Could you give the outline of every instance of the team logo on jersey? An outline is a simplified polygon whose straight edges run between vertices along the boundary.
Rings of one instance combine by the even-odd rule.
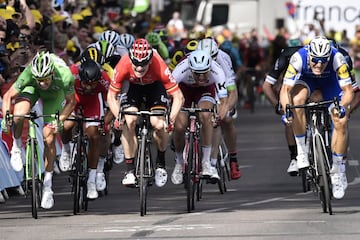
[[[296,75],[296,71],[292,65],[289,65],[286,71],[284,78],[291,79],[295,77]]]
[[[337,72],[338,72],[338,77],[339,75],[340,79],[345,79],[350,77],[349,74],[347,67],[344,63],[343,65],[341,65]]]

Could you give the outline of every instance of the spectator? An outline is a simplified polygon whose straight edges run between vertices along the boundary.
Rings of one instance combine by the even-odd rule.
[[[180,13],[177,11],[175,11],[172,16],[172,19],[169,20],[167,24],[167,27],[169,35],[173,37],[175,41],[180,41],[181,39],[186,37],[186,30],[183,23],[182,19],[180,19]]]

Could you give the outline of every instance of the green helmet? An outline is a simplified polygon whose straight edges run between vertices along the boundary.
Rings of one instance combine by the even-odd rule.
[[[105,58],[106,59],[112,56],[113,56],[115,49],[114,45],[109,42],[105,40],[100,40],[95,43],[95,47],[99,49],[102,54]]]
[[[53,72],[54,68],[54,62],[49,52],[47,51],[41,51],[40,53],[39,51],[33,59],[31,65],[31,71],[32,73],[35,78],[41,78],[49,76]]]
[[[150,45],[154,47],[154,46],[158,46],[160,44],[161,40],[160,35],[158,33],[154,32],[149,32],[145,37],[148,41]]]

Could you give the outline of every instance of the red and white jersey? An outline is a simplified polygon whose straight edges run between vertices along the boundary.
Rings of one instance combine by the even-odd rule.
[[[207,76],[207,82],[200,85],[203,86],[209,86],[215,84],[217,90],[217,94],[219,98],[227,97],[226,80],[226,76],[220,65],[214,61],[212,61],[211,64],[210,72]],[[188,60],[184,59],[176,66],[172,73],[173,77],[176,79],[177,83],[181,83],[185,84],[194,88],[195,92],[197,87],[201,86],[196,82],[189,64]]]

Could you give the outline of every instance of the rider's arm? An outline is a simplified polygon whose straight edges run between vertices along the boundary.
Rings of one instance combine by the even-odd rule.
[[[74,108],[76,104],[75,95],[75,93],[71,93],[73,94],[66,95],[65,98],[66,103],[61,112],[59,118],[63,123],[69,115],[70,115]]]
[[[114,115],[116,119],[118,115],[120,110],[120,106],[119,101],[117,97],[118,93],[110,89],[107,96],[107,101],[110,109],[113,115]]]
[[[270,75],[267,75],[262,87],[265,95],[270,102],[273,106],[274,108],[278,101],[278,100],[274,92],[273,88],[273,84],[266,80],[269,76]]]
[[[2,112],[3,116],[5,116],[7,111],[10,111],[11,107],[11,103],[12,99],[16,97],[20,92],[14,87],[14,83],[4,95],[2,101]]]
[[[172,103],[171,110],[169,118],[171,123],[174,123],[176,118],[180,111],[182,106],[183,106],[184,101],[184,97],[181,90],[178,87],[178,89],[174,91],[169,93],[170,96],[171,94],[172,99]]]

